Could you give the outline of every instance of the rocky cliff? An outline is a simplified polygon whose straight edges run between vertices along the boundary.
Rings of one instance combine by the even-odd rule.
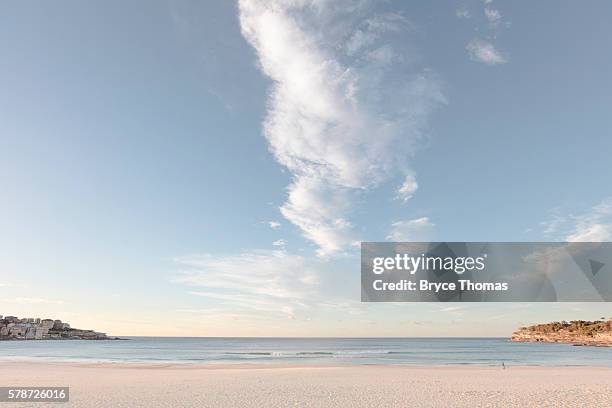
[[[545,324],[541,324],[520,328],[512,334],[511,341],[516,342],[536,342],[559,343],[566,343],[580,345],[607,346],[612,347],[612,319],[606,320],[602,320],[595,321],[586,321],[556,322]]]

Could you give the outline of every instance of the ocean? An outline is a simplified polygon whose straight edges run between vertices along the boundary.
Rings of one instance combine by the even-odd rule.
[[[410,365],[476,365],[497,366],[501,365],[572,366],[612,366],[612,348],[588,347],[559,344],[529,343],[511,343],[505,338],[194,338],[160,337],[129,337],[128,340],[89,341],[85,340],[41,341],[0,341],[0,360],[46,361],[114,362],[167,363],[207,363],[212,364],[245,363],[271,364],[276,363],[307,365],[397,364]]]

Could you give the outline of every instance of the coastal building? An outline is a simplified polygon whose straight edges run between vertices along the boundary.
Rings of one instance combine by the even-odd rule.
[[[9,328],[9,334],[15,337],[20,338],[25,338],[26,330],[27,332],[27,327],[25,327],[21,324],[15,324]]]
[[[36,329],[34,326],[31,326],[26,328],[25,337],[26,339],[30,339],[31,340],[35,339],[35,335]]]
[[[54,321],[51,319],[43,319],[40,324],[43,327],[47,328],[48,330],[52,329],[54,325]]]
[[[34,338],[38,340],[40,340],[44,338],[44,337],[48,335],[48,328],[46,328],[38,326],[38,327],[35,328],[35,334]]]
[[[71,328],[69,323],[56,319],[25,318],[21,319],[14,316],[0,317],[0,340],[32,340],[55,339],[59,340],[64,339],[82,339],[93,340],[108,339],[105,333],[99,332],[92,330],[83,330]]]

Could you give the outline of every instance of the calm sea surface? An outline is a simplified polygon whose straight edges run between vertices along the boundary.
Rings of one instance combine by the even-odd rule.
[[[465,364],[492,365],[527,365],[570,366],[587,365],[612,367],[612,348],[584,347],[555,344],[511,343],[506,339],[496,338],[179,338],[157,337],[132,337],[124,341],[95,341],[77,340],[55,341],[0,341],[0,360],[36,360],[104,362],[233,363],[271,363],[343,365],[360,364],[450,365]]]

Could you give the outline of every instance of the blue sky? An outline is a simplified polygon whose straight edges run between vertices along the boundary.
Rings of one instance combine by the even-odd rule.
[[[6,314],[51,316],[118,334],[189,335],[506,335],[517,325],[551,319],[596,318],[612,314],[610,304],[412,304],[360,305],[357,242],[392,239],[497,241],[612,240],[611,138],[612,58],[608,50],[610,3],[598,2],[586,7],[575,2],[385,2],[276,1],[263,3],[246,0],[239,3],[172,1],[82,3],[78,1],[5,3],[0,14],[0,81],[5,97],[0,100],[0,310]]]

